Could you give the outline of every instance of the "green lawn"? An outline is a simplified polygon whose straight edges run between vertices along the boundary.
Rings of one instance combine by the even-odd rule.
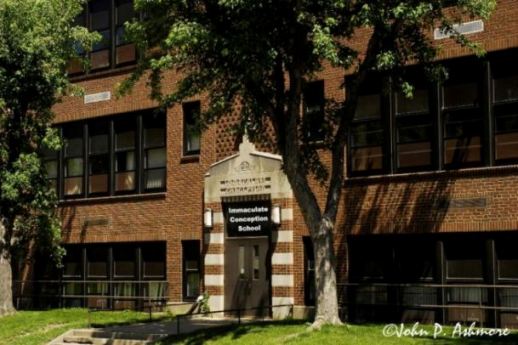
[[[89,317],[86,309],[56,309],[48,311],[22,311],[18,312],[14,315],[0,318],[0,345],[43,345],[66,331],[70,329],[88,327],[88,321]],[[90,315],[92,326],[99,327],[116,324],[140,322],[148,320],[148,314],[144,313],[128,311],[122,311],[120,312],[95,312]]]
[[[162,341],[160,345],[182,344],[187,345],[228,345],[232,344],[257,345],[273,345],[286,344],[307,345],[311,344],[322,345],[328,344],[333,345],[453,345],[471,345],[500,344],[504,345],[518,344],[518,334],[513,334],[503,338],[451,338],[452,328],[444,328],[445,336],[433,338],[433,328],[429,326],[421,327],[431,334],[427,337],[384,337],[382,331],[384,325],[351,325],[339,327],[325,327],[319,332],[307,332],[307,324],[300,322],[284,322],[278,323],[246,325],[239,327],[229,327],[216,330],[210,329],[190,335],[186,335],[180,338],[175,337]]]
[[[191,335],[175,336],[158,343],[162,345],[182,344],[187,345],[227,345],[242,344],[277,345],[281,344],[354,345],[477,345],[493,344],[504,345],[518,344],[518,332],[504,338],[451,338],[453,328],[446,328],[442,331],[446,334],[434,339],[433,335],[433,328],[429,326],[419,327],[428,332],[429,336],[413,337],[406,336],[400,337],[395,336],[389,337],[383,336],[383,325],[351,325],[340,327],[325,327],[319,332],[307,332],[308,324],[301,321],[286,321],[272,323],[261,323],[204,330]],[[0,318],[0,345],[43,345],[69,329],[88,327],[88,312],[84,309],[58,309],[44,312],[30,311],[22,311],[12,316]],[[125,311],[121,312],[96,312],[91,315],[92,326],[99,327],[117,324],[123,324],[148,321],[148,315],[144,313]]]

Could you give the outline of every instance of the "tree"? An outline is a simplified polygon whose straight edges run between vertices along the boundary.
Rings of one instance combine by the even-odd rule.
[[[60,145],[60,139],[51,127],[53,116],[51,108],[63,94],[72,89],[67,79],[66,68],[68,62],[80,47],[88,47],[97,36],[88,33],[86,29],[73,26],[74,19],[82,9],[81,0],[1,0],[0,5],[0,316],[14,311],[12,297],[12,258],[16,251],[32,243],[47,247],[58,263],[62,251],[59,246],[60,240],[60,224],[55,214],[57,199],[46,178],[46,173],[40,159],[42,150],[57,150]]]
[[[480,52],[480,48],[452,29],[454,24],[463,16],[487,18],[495,6],[495,1],[467,0],[392,1],[382,0],[174,0],[154,1],[136,0],[136,8],[144,13],[143,20],[128,25],[128,30],[143,53],[136,70],[121,86],[121,94],[128,92],[136,81],[146,75],[151,87],[151,96],[166,107],[198,94],[208,95],[208,109],[200,115],[200,122],[205,126],[232,112],[239,103],[241,108],[238,129],[253,139],[263,138],[265,125],[273,126],[275,148],[283,157],[285,171],[310,233],[314,246],[317,296],[315,328],[324,323],[339,324],[333,233],[342,192],[347,125],[355,112],[359,90],[368,73],[376,72],[388,77],[408,96],[412,96],[412,85],[405,80],[403,67],[412,61],[422,64],[430,76],[444,76],[444,70],[433,64],[439,50],[430,37],[430,28],[440,27],[451,35],[459,44],[468,46]],[[354,72],[347,86],[347,100],[339,104],[329,102],[322,127],[327,129],[323,147],[312,145],[305,129],[310,125],[300,111],[304,86],[314,75],[329,65]],[[326,190],[326,199],[320,205],[311,182],[316,177]],[[163,73],[168,70],[176,72],[180,79],[175,86],[162,85]],[[364,48],[354,44],[356,36],[370,34]],[[332,157],[330,165],[324,165],[321,158],[325,155]]]

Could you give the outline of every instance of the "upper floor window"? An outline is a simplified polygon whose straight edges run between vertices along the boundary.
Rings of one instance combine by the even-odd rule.
[[[370,173],[381,173],[384,168],[384,149],[383,149],[385,137],[382,118],[382,99],[380,89],[371,89],[363,91],[359,96],[355,114],[351,124],[350,143],[350,170],[352,174],[359,175]]]
[[[492,65],[493,106],[492,108],[494,115],[494,137],[495,159],[496,164],[514,163],[518,162],[518,68],[515,67],[515,62],[510,59],[503,59]]]
[[[325,127],[325,98],[324,81],[322,80],[309,82],[305,85],[303,93],[303,128],[304,134],[309,142],[315,142],[324,140],[326,135],[324,125]]]
[[[144,143],[143,147],[144,151],[144,187],[146,191],[159,190],[165,189],[166,181],[166,134],[165,117],[158,114],[150,113],[143,117],[144,126]]]
[[[406,97],[402,92],[397,92],[395,96],[395,112],[396,134],[396,170],[402,172],[420,170],[432,167],[432,117],[430,113],[429,98],[429,92],[426,85],[419,83],[414,83],[415,88],[411,98]]]
[[[442,114],[444,123],[443,131],[444,141],[444,164],[445,168],[455,168],[479,165],[482,161],[482,114],[480,106],[480,69],[479,64],[467,64],[464,62],[462,67],[458,65],[452,65],[450,68],[450,77],[445,83],[442,88],[443,98]]]
[[[199,124],[200,110],[200,102],[192,102],[186,103],[182,105],[183,111],[183,128],[184,150],[184,155],[196,155],[200,153],[201,140],[201,133]]]
[[[124,115],[113,118],[104,118],[63,125],[64,144],[62,165],[56,158],[44,155],[43,160],[47,169],[47,175],[50,180],[62,189],[61,198],[82,197],[91,197],[146,192],[156,192],[166,190],[166,114],[151,111],[142,113]],[[55,171],[59,166],[63,166],[62,179],[60,173]]]
[[[109,68],[113,68],[133,63],[136,61],[136,52],[135,45],[127,40],[126,36],[124,23],[132,20],[135,16],[132,0],[114,0],[110,1],[102,0],[90,0],[81,15],[76,18],[76,24],[85,27],[100,34],[101,38],[92,48],[92,50],[89,54],[90,66],[92,72]],[[76,61],[72,61],[69,65],[68,72],[71,74],[78,74],[84,72],[83,67]]]

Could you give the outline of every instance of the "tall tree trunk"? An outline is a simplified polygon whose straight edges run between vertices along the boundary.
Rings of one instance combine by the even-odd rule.
[[[312,235],[314,252],[315,266],[316,313],[314,322],[312,327],[318,329],[324,324],[329,324],[338,325],[342,323],[339,317],[336,271],[336,263],[333,242],[333,224],[324,218],[319,224],[316,224],[317,229],[316,234],[313,230]]]
[[[12,268],[9,254],[4,245],[1,243],[0,244],[0,316],[2,316],[14,313],[15,310],[13,305],[12,286]],[[3,242],[4,240],[5,228],[0,220],[0,242]]]

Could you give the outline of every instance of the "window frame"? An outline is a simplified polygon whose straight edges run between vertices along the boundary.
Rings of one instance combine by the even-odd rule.
[[[193,116],[197,112],[199,117],[201,113],[201,101],[194,101],[192,102],[187,102],[182,104],[183,124],[183,156],[198,156],[201,152],[201,148],[202,134],[199,128],[196,134],[198,134],[199,148],[194,150],[189,148],[189,141],[191,133],[189,132],[195,127],[200,125],[198,124],[189,124],[188,116]]]
[[[146,109],[146,110],[106,117],[64,123],[59,125],[63,138],[67,126],[77,126],[82,128],[82,142],[81,155],[73,156],[66,156],[64,147],[59,151],[57,188],[58,192],[58,199],[62,201],[73,199],[91,199],[127,195],[134,195],[158,193],[163,193],[167,191],[167,172],[168,168],[167,159],[167,112],[155,109]],[[165,166],[158,168],[164,170],[164,188],[146,189],[144,185],[144,173],[148,170],[144,166],[144,150],[142,118],[150,114],[154,114],[162,118],[164,126],[164,146],[160,146],[165,150]],[[108,147],[108,152],[104,154],[108,155],[108,191],[105,193],[90,193],[90,167],[91,161],[89,128],[95,127],[98,121],[107,123]],[[134,182],[135,186],[133,190],[117,190],[116,180],[117,174],[121,172],[116,170],[116,158],[117,153],[125,152],[134,150],[135,169],[129,172],[134,172]],[[83,163],[82,170],[82,175],[74,176],[69,177],[80,177],[83,179],[81,185],[81,193],[77,194],[65,195],[66,165],[67,159],[82,159]],[[124,121],[132,121],[133,129],[135,133],[135,143],[133,149],[128,149],[118,150],[115,143],[116,135],[115,124],[122,119]],[[42,156],[42,162],[46,161]]]

